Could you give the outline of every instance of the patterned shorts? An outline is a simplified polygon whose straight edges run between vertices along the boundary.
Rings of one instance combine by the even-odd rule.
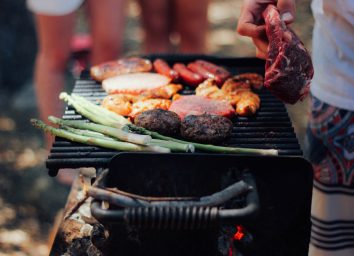
[[[354,112],[334,107],[325,103],[314,97],[312,97],[312,108],[307,134],[309,145],[309,160],[313,163],[315,180],[321,183],[328,184],[350,186],[354,186]]]

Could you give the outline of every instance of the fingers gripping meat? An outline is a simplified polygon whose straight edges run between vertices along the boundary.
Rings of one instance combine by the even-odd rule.
[[[107,62],[94,66],[90,70],[90,74],[93,79],[100,82],[108,78],[123,74],[131,73],[144,72],[148,72],[152,70],[152,65],[150,61],[146,59],[135,57],[131,57],[129,58],[124,58],[114,61]]]
[[[185,64],[179,63],[175,63],[173,66],[173,68],[178,74],[181,79],[187,84],[191,86],[195,87],[205,80],[199,75],[193,72],[184,65]]]
[[[161,59],[156,59],[153,63],[153,67],[156,72],[160,74],[164,75],[171,78],[172,80],[176,82],[178,79],[178,73],[169,66],[167,62]]]

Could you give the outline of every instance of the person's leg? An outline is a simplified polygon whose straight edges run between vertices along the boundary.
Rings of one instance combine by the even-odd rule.
[[[142,12],[142,26],[144,29],[144,49],[145,53],[165,53],[170,52],[171,48],[169,39],[171,27],[170,12],[170,1],[164,0],[140,0],[139,2],[141,6]]]
[[[75,18],[74,13],[62,16],[56,16],[36,15],[37,32],[38,42],[38,50],[35,67],[35,87],[39,112],[41,119],[45,121],[49,115],[60,116],[63,114],[63,104],[58,98],[59,93],[64,89],[64,79],[65,71],[70,54],[70,41],[73,33]],[[47,149],[54,138],[47,135]]]
[[[179,50],[184,53],[201,53],[205,52],[206,44],[206,36],[208,29],[208,20],[207,16],[208,4],[209,0],[200,0],[196,1],[184,0],[176,0],[175,3],[176,30],[180,35],[181,38]]]
[[[122,53],[125,19],[125,0],[88,0],[88,18],[90,22],[90,27],[93,45],[92,50],[91,61],[93,65],[118,58]]]
[[[312,223],[311,234],[311,242],[309,248],[309,256],[345,256],[354,255],[354,243],[350,238],[354,231],[354,186],[354,158],[352,140],[352,136],[354,128],[354,113],[350,111],[338,108],[325,103],[313,96],[311,104],[311,115],[309,120],[308,141],[308,157],[313,165],[314,173],[314,179],[312,199],[311,219]]]

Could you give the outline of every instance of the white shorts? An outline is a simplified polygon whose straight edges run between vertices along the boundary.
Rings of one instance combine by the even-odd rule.
[[[72,13],[80,7],[84,0],[27,0],[27,5],[28,9],[37,14],[40,14],[54,16],[60,16]]]

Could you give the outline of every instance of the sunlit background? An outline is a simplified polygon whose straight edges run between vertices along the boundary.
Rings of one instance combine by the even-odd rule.
[[[69,188],[61,185],[56,180],[48,176],[44,164],[47,154],[44,145],[42,133],[32,128],[29,122],[29,118],[38,117],[32,75],[36,48],[35,31],[31,14],[27,11],[24,0],[0,0],[2,8],[0,10],[0,256],[7,255],[34,255],[39,256],[48,254],[48,240],[58,211],[64,206]],[[254,56],[255,50],[250,39],[237,35],[235,31],[242,1],[238,0],[212,0],[209,7],[208,16],[210,27],[207,40],[207,54],[223,56]],[[127,10],[127,20],[124,41],[124,54],[129,55],[141,54],[144,34],[140,24],[140,9],[135,0],[129,0]],[[311,50],[311,41],[313,21],[310,9],[310,0],[297,0],[297,17],[293,28],[304,42],[307,48]],[[303,131],[307,121],[306,101],[289,108],[300,142],[303,142]],[[86,33],[88,29],[83,10],[79,10],[76,33]],[[72,87],[74,80],[72,69],[68,68],[67,85],[68,91]]]

